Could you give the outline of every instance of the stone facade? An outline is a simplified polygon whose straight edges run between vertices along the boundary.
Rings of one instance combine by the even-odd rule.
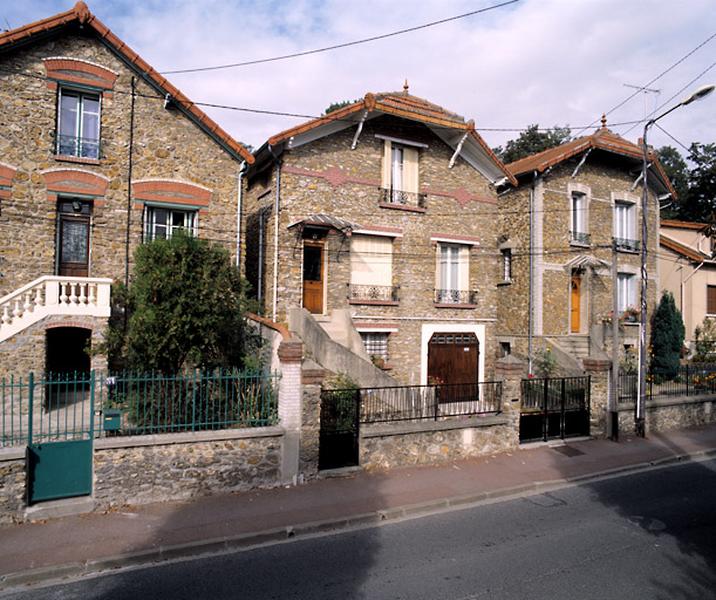
[[[356,149],[350,149],[357,128],[351,127],[283,152],[280,163],[271,163],[249,174],[246,208],[247,222],[246,272],[260,296],[265,315],[284,322],[288,308],[303,306],[302,256],[306,241],[292,224],[318,212],[335,216],[358,226],[358,230],[383,231],[383,236],[392,237],[392,286],[399,286],[397,302],[348,300],[347,287],[351,279],[350,236],[331,230],[325,237],[325,278],[324,315],[335,309],[349,309],[358,328],[389,328],[387,368],[398,381],[408,384],[425,383],[426,331],[474,331],[480,341],[480,380],[490,379],[494,367],[494,324],[497,308],[497,273],[496,244],[497,196],[489,180],[459,156],[452,169],[448,166],[454,151],[421,123],[384,115],[365,122]],[[427,194],[426,209],[387,206],[380,202],[381,172],[385,141],[375,135],[390,136],[421,144],[418,163],[420,192]],[[435,238],[443,236],[467,239],[469,251],[469,289],[477,292],[474,304],[447,306],[435,303],[437,244]],[[278,249],[277,295],[274,312],[274,248]],[[275,222],[276,188],[280,179],[280,192],[277,240]]]
[[[94,467],[95,476],[94,495],[98,509],[134,504],[187,499],[192,497],[249,490],[260,487],[270,487],[280,484],[282,431],[276,427],[248,431],[240,437],[218,432],[215,440],[193,441],[190,434],[166,434],[159,437],[164,440],[150,440],[145,437],[115,440],[110,438],[95,443]]]
[[[149,206],[196,210],[198,235],[220,244],[235,256],[237,179],[241,160],[170,103],[165,109],[165,93],[134,69],[108,44],[102,43],[89,28],[84,36],[74,29],[13,51],[0,47],[0,107],[0,119],[4,133],[0,141],[2,188],[0,219],[0,298],[43,275],[58,274],[58,201],[78,199],[90,204],[88,276],[124,280],[128,237],[129,267],[131,273],[132,254],[144,237],[144,220]],[[84,65],[87,70],[109,76],[99,79],[90,90],[101,98],[99,158],[60,155],[56,140],[58,121],[58,95],[63,90],[86,90],[86,82],[62,69],[62,64],[47,58],[67,57],[67,63]],[[0,372],[44,368],[40,328],[0,345]],[[133,78],[136,82],[133,132],[130,131]],[[132,132],[132,187],[130,191],[130,136]],[[31,345],[20,347],[25,339]]]
[[[434,422],[363,426],[361,430],[360,445],[360,465],[366,469],[388,469],[402,466],[436,464],[515,450],[518,444],[517,432],[507,417],[477,417]]]
[[[611,345],[611,325],[605,323],[613,308],[611,263],[616,260],[619,272],[634,275],[634,304],[638,307],[640,292],[640,253],[635,251],[612,251],[615,199],[634,203],[636,238],[640,239],[640,187],[632,188],[638,173],[611,157],[595,152],[589,155],[576,176],[572,175],[580,160],[581,154],[554,166],[547,175],[521,178],[519,187],[499,197],[501,246],[512,250],[512,279],[500,283],[498,293],[498,341],[510,345],[512,352],[522,357],[528,356],[530,274],[532,269],[533,309],[531,326],[533,334],[533,359],[548,339],[560,342],[571,336],[589,337],[589,354],[609,352]],[[656,193],[649,194],[648,245],[648,315],[655,307],[657,288],[657,255],[659,211]],[[572,192],[580,192],[586,195],[587,208],[585,212],[587,242],[570,241]],[[579,306],[580,320],[578,330],[572,331],[571,312],[571,282],[573,273],[580,276]],[[621,344],[638,345],[638,326],[625,323],[620,328]],[[585,256],[594,266],[572,269],[568,262]],[[530,203],[534,219],[530,244]]]
[[[26,473],[24,451],[4,450],[0,452],[0,525],[6,525],[22,521],[26,494]]]

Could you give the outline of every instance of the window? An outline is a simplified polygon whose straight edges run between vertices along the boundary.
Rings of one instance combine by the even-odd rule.
[[[511,353],[511,343],[509,342],[499,342],[499,348],[500,346],[499,354],[499,358],[503,358],[510,355]]]
[[[508,282],[512,281],[512,253],[511,249],[507,248],[501,250],[502,258],[503,281]]]
[[[156,239],[168,239],[172,237],[173,233],[180,229],[186,230],[192,235],[196,235],[196,210],[183,210],[154,207],[146,206],[145,227],[145,240],[150,241]]]
[[[614,235],[616,247],[623,250],[631,250],[635,251],[639,249],[639,244],[636,239],[635,226],[635,205],[631,203],[616,201],[614,207]]]
[[[456,244],[439,243],[438,248],[438,265],[436,299],[436,303],[469,304],[473,303],[468,291],[469,283],[469,246]]]
[[[618,312],[623,313],[627,308],[636,306],[635,282],[636,278],[634,274],[626,273],[618,273],[617,277],[618,295]]]
[[[100,94],[82,92],[61,88],[59,96],[59,104],[57,146],[56,150],[57,154],[96,159],[99,157],[100,109]]]
[[[354,234],[351,238],[351,276],[349,290],[349,300],[392,301],[397,301],[397,291],[392,284],[392,251],[393,239],[388,237]]]
[[[385,332],[361,332],[360,334],[367,354],[372,358],[382,359],[384,362],[388,362],[388,341],[389,333]]]
[[[384,149],[382,185],[382,201],[389,204],[408,205],[424,208],[424,195],[419,193],[419,176],[418,172],[419,158],[419,152],[417,148],[387,140],[384,140]]]
[[[570,239],[571,243],[584,244],[589,244],[589,236],[587,232],[587,201],[586,194],[579,192],[573,192],[571,198],[571,210]]]
[[[707,288],[707,314],[712,315],[716,315],[716,286],[708,285]]]

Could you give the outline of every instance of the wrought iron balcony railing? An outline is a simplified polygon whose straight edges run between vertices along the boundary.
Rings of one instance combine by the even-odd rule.
[[[435,303],[440,304],[452,304],[473,305],[477,304],[477,296],[478,294],[476,290],[463,290],[441,289],[435,289]]]
[[[347,284],[347,297],[349,301],[392,302],[398,302],[400,286],[385,286],[362,284]]]
[[[636,240],[616,237],[613,237],[613,242],[615,249],[625,251],[637,252],[640,250],[641,246],[640,240]]]
[[[570,231],[570,243],[585,245],[589,245],[591,242],[591,238],[589,233],[583,232],[574,231]]]
[[[379,188],[379,203],[385,204],[409,207],[415,207],[425,209],[427,202],[427,194],[423,193],[415,193],[389,188]]]
[[[69,135],[57,135],[57,146],[56,151],[58,155],[73,156],[83,158],[99,159],[100,155],[100,143],[98,138],[85,138]]]

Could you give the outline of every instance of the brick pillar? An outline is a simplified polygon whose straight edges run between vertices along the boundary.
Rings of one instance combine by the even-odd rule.
[[[603,437],[607,436],[607,416],[608,396],[610,384],[610,375],[611,361],[602,359],[584,358],[583,363],[586,372],[591,378],[590,401],[590,435],[597,437]]]
[[[302,341],[295,340],[285,340],[280,343],[277,354],[280,362],[281,378],[279,388],[279,398],[278,411],[280,424],[285,430],[282,447],[281,474],[282,484],[296,484],[298,479],[301,424],[302,397],[301,368],[303,349]]]
[[[502,382],[502,406],[503,414],[510,419],[510,424],[514,434],[514,444],[516,447],[519,443],[519,429],[521,398],[521,382],[526,374],[526,364],[512,355],[498,359],[495,364],[495,369],[496,379]]]

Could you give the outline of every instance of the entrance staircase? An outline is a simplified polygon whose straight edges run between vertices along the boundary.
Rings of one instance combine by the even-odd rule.
[[[550,346],[560,368],[565,375],[575,375],[580,374],[584,371],[583,360],[590,356],[590,340],[588,335],[565,335],[567,336],[551,337],[545,339]]]
[[[65,316],[86,316],[106,318],[110,316],[110,299],[111,279],[55,276],[43,276],[14,291],[0,299],[0,342],[5,341],[48,316],[60,315]]]

